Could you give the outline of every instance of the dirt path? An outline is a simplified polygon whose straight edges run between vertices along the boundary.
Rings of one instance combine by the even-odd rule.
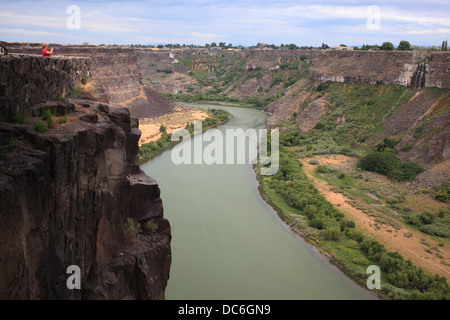
[[[337,193],[333,191],[334,187],[325,181],[317,178],[312,174],[317,167],[308,163],[309,159],[298,159],[304,164],[303,168],[308,177],[314,184],[317,189],[324,195],[326,199],[346,215],[347,218],[354,221],[359,229],[365,234],[374,238],[384,245],[388,251],[399,252],[406,260],[410,260],[415,264],[423,268],[433,274],[438,274],[446,278],[449,283],[450,276],[450,267],[441,263],[442,260],[450,264],[450,254],[447,243],[444,247],[439,246],[439,242],[429,236],[403,225],[400,230],[396,230],[390,226],[380,225],[374,220],[377,218],[369,216],[361,210],[354,207],[348,203],[352,200],[342,193]],[[348,157],[337,155],[329,155],[325,156],[317,157],[321,164],[337,164],[341,163],[344,168],[352,165]]]

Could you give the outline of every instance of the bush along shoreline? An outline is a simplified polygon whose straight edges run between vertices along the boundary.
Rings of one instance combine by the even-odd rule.
[[[365,235],[357,229],[354,222],[345,218],[344,214],[327,201],[308,179],[302,169],[302,165],[291,151],[281,144],[280,149],[280,168],[277,174],[273,176],[263,176],[259,174],[260,164],[254,166],[259,183],[259,190],[264,200],[273,207],[283,221],[292,229],[314,245],[345,273],[365,288],[369,275],[366,269],[372,265],[379,266],[381,271],[381,289],[376,291],[381,299],[410,300],[416,299],[445,300],[450,299],[450,288],[445,278],[438,275],[433,276],[416,266],[396,252],[388,252],[385,247],[376,240]]]
[[[171,140],[173,134],[168,134],[165,127],[162,125],[160,128],[161,136],[159,140],[146,143],[140,146],[139,151],[139,165],[140,165],[151,160],[165,151],[172,148],[183,140],[175,141]],[[203,120],[202,125],[203,131],[216,127],[225,123],[229,121],[233,116],[227,111],[220,109],[207,109],[210,116]],[[187,123],[184,129],[188,130],[192,136],[194,133],[194,123]]]

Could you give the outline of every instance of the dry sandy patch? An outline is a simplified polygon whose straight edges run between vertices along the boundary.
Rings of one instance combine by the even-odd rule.
[[[180,105],[175,108],[175,112],[156,118],[139,119],[139,129],[142,133],[141,137],[139,141],[139,145],[153,141],[157,141],[161,136],[160,128],[163,124],[166,128],[167,133],[171,133],[178,129],[184,128],[188,123],[192,123],[196,121],[202,121],[208,117],[208,113],[204,110]]]
[[[438,274],[446,278],[449,283],[450,276],[450,254],[448,242],[447,241],[443,247],[438,244],[444,242],[415,230],[405,225],[399,230],[394,229],[393,227],[379,224],[375,221],[376,217],[371,217],[359,209],[354,207],[350,204],[352,200],[342,193],[335,193],[336,187],[323,180],[317,178],[312,174],[315,170],[316,166],[309,164],[310,158],[299,159],[303,164],[304,171],[315,186],[325,197],[328,201],[345,214],[347,218],[354,221],[359,229],[366,235],[370,235],[384,245],[388,251],[398,252],[406,259],[423,268],[432,274]],[[350,170],[357,161],[342,155],[328,155],[312,158],[318,160],[322,164],[339,168],[342,171]],[[442,264],[441,261],[447,262],[447,265]],[[436,257],[437,252],[441,257]]]

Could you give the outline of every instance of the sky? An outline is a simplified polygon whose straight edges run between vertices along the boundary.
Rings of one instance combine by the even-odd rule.
[[[335,1],[325,0],[313,1],[291,0],[276,1],[258,0],[236,1],[202,0],[111,1],[96,0],[82,1],[6,1],[0,0],[0,40],[14,42],[44,42],[66,44],[117,44],[121,45],[134,44],[189,44],[202,45],[213,42],[248,46],[263,43],[279,45],[293,43],[299,46],[319,46],[323,43],[333,46],[343,44],[360,47],[364,44],[381,44],[386,41],[392,42],[396,47],[401,40],[409,41],[413,45],[440,46],[444,40],[450,40],[450,0],[429,0]]]

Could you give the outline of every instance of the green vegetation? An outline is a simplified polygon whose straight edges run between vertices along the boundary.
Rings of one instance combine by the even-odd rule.
[[[411,162],[402,162],[396,157],[394,153],[387,151],[383,151],[381,152],[377,151],[371,153],[360,159],[358,163],[358,167],[364,170],[378,173],[386,175],[391,179],[395,181],[413,181],[418,174],[424,171],[424,168],[418,164]]]
[[[411,46],[409,42],[407,41],[402,40],[402,42],[401,40],[398,46],[398,50],[403,51],[407,51],[411,50]]]
[[[8,153],[17,145],[17,141],[15,138],[11,137],[8,145],[0,146],[0,158],[5,158]]]
[[[89,77],[87,74],[88,73],[83,73],[81,82],[82,82],[83,85],[86,85],[88,83]]]
[[[59,116],[58,123],[60,124],[67,123],[67,116],[61,116],[60,118]]]
[[[300,156],[309,156],[321,154],[344,154],[350,156],[362,156],[371,148],[373,143],[372,139],[383,130],[385,118],[392,113],[395,109],[408,101],[414,94],[414,90],[400,86],[394,86],[359,84],[322,83],[312,91],[303,104],[304,106],[327,93],[327,96],[329,111],[319,119],[314,129],[300,136],[290,146],[299,146],[303,152]],[[297,135],[298,125],[293,117],[291,121],[279,125],[284,129],[281,137],[291,135]]]
[[[421,227],[420,230],[421,231],[428,234],[433,235],[440,237],[446,238],[450,237],[450,226],[440,223],[431,223],[433,224],[428,224]]]
[[[163,70],[159,70],[159,69],[155,71],[158,73],[164,73],[168,74],[173,73],[173,70],[169,70],[167,69]]]
[[[383,43],[380,48],[380,50],[390,51],[394,50],[394,45],[392,43],[388,42],[383,42]]]
[[[124,237],[125,241],[129,242],[133,242],[135,241],[140,228],[140,223],[133,221],[135,220],[131,218],[127,218],[127,221],[124,226]]]
[[[276,100],[276,97],[268,98],[249,97],[241,99],[230,97],[223,95],[211,93],[201,94],[203,93],[188,94],[180,93],[175,95],[173,94],[168,93],[164,94],[167,98],[177,101],[180,101],[190,103],[214,103],[230,105],[234,105],[244,107],[252,107],[263,108],[271,103]]]
[[[35,130],[41,133],[46,133],[48,130],[48,128],[45,122],[41,121],[37,121],[35,124]]]
[[[83,90],[80,84],[75,84],[73,88],[72,89],[71,96],[78,97],[83,93]]]
[[[69,98],[58,96],[60,97],[57,97],[53,100],[57,101],[68,102],[69,100]]]
[[[48,109],[44,111],[42,115],[43,120],[45,120],[46,121],[49,128],[50,128],[54,127],[55,123],[54,124],[53,116],[50,110],[49,111]]]
[[[409,261],[405,261],[398,253],[389,252],[377,241],[366,236],[357,229],[354,222],[346,219],[342,213],[328,202],[308,180],[301,166],[294,153],[289,151],[284,147],[280,147],[280,170],[275,176],[259,176],[262,194],[286,222],[297,227],[300,232],[309,240],[332,255],[340,267],[357,281],[364,285],[368,275],[364,274],[367,267],[372,264],[379,265],[383,273],[383,284],[380,294],[385,297],[396,299],[450,299],[450,289],[445,278],[427,274],[422,269],[415,266]],[[430,229],[437,233],[441,232],[442,225],[430,224]],[[350,177],[339,174],[338,179],[345,180]],[[318,166],[325,172],[330,172],[323,166]],[[425,216],[424,221],[430,221]]]
[[[9,116],[11,122],[17,124],[26,124],[28,116],[25,110],[13,110]]]
[[[435,199],[441,202],[447,202],[450,198],[450,183],[448,182],[444,182],[438,187],[436,189]]]
[[[164,125],[161,125],[160,130],[161,134],[161,138],[159,140],[146,143],[140,146],[139,153],[139,163],[141,164],[146,162],[161,154],[163,152],[173,147],[181,141],[171,141],[172,135],[167,133]],[[225,110],[217,109],[209,109],[210,116],[203,120],[202,125],[203,131],[220,125],[226,122],[231,119],[231,114]],[[184,127],[192,134],[190,135],[194,134],[194,123],[189,123]]]
[[[156,232],[158,228],[158,224],[155,222],[151,220],[150,220],[146,222],[144,227],[146,231],[150,233],[154,233]]]

